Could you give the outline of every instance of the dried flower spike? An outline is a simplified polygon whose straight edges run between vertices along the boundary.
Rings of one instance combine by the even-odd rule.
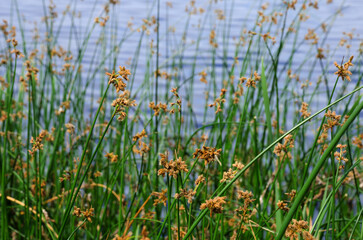
[[[226,196],[222,197],[216,197],[212,199],[206,200],[206,202],[201,205],[200,208],[202,210],[206,209],[207,207],[210,211],[210,215],[212,216],[212,213],[222,213],[223,209],[223,205],[226,204],[226,200],[225,202]]]
[[[338,65],[337,62],[334,62],[334,65],[339,69],[333,74],[338,75],[338,79],[339,77],[344,81],[346,79],[351,82],[350,75],[352,75],[353,74],[349,71],[349,67],[352,66],[353,66],[352,61],[354,57],[355,56],[351,56],[348,62],[345,63],[341,65]]]

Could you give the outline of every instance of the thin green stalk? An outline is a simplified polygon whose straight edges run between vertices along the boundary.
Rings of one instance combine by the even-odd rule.
[[[359,114],[363,108],[363,102],[361,102],[354,110],[351,116],[347,120],[343,126],[337,132],[326,150],[314,167],[307,180],[299,191],[293,204],[283,222],[280,230],[277,234],[276,239],[282,239],[283,236],[287,227],[297,210],[309,189],[311,184],[315,179],[320,170],[333,149],[334,149],[341,137],[345,132],[353,121]]]
[[[218,189],[214,192],[219,196],[220,196],[226,192],[233,184],[237,179],[241,177],[244,172],[260,158],[267,152],[276,144],[289,134],[291,133],[324,111],[334,105],[351,95],[357,92],[363,88],[363,87],[360,87],[332,103],[317,112],[295,126],[288,131],[277,139],[262,151],[241,170],[240,170],[230,182],[226,184],[226,185],[219,193]],[[188,229],[188,231],[185,236],[184,239],[188,239],[188,237],[192,234],[193,230],[197,227],[198,223],[202,220],[208,211],[206,208],[205,210],[201,211],[197,218],[194,222],[190,229]],[[285,231],[286,228],[285,225],[286,220],[284,220],[281,227],[281,231]],[[290,214],[291,210],[291,208],[289,212]]]
[[[108,84],[107,88],[104,93],[101,101],[96,114],[94,118],[93,123],[89,132],[80,160],[75,179],[74,180],[71,188],[71,192],[69,195],[68,202],[61,226],[59,233],[59,238],[60,240],[62,236],[64,231],[64,228],[68,219],[71,209],[72,208],[74,203],[77,196],[77,194],[74,196],[76,186],[78,178],[79,177],[83,162],[85,158],[86,154],[92,135],[95,125],[103,103],[108,91],[110,85]],[[78,190],[79,192],[79,189],[81,185],[79,185]]]

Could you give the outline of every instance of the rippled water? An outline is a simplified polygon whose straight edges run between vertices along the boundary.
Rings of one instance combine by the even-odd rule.
[[[211,66],[209,39],[209,32],[215,25],[221,29],[224,22],[216,20],[214,10],[219,9],[223,10],[230,28],[228,49],[219,46],[217,53],[216,66],[217,82],[222,82],[221,75],[223,71],[223,49],[227,54],[226,60],[229,65],[233,62],[234,52],[234,38],[238,38],[243,27],[249,30],[255,25],[256,14],[262,1],[238,0],[234,1],[226,0],[214,4],[210,16],[206,20],[204,32],[197,57],[197,73]],[[342,11],[337,17],[323,47],[329,46],[332,51],[334,50],[343,36],[343,32],[353,32],[356,36],[349,42],[351,48],[342,47],[336,48],[334,57],[327,60],[331,62],[336,61],[340,62],[343,56],[357,55],[361,38],[359,34],[363,33],[362,15],[363,5],[363,0],[348,0],[344,2],[335,0],[330,4],[320,0],[319,10],[309,10],[310,16],[307,22],[303,24],[298,37],[298,43],[302,42],[305,35],[310,28],[318,28],[322,22],[326,20],[330,21],[339,7],[343,5]],[[54,29],[57,30],[62,18],[61,12],[69,5],[75,10],[74,14],[82,18],[72,18],[69,13],[65,17],[60,30],[58,44],[76,51],[89,31],[95,17],[102,13],[106,1],[91,1],[87,0],[77,1],[54,1],[59,15]],[[117,42],[126,34],[130,34],[120,47],[116,65],[125,65],[135,53],[141,33],[135,32],[131,33],[127,26],[128,21],[132,21],[135,28],[139,27],[147,16],[156,15],[156,6],[155,1],[148,1],[137,0],[133,1],[122,1],[110,15],[118,19],[111,24],[117,24],[117,32],[113,33]],[[165,60],[181,49],[181,41],[188,16],[185,12],[186,1],[177,1],[173,0],[171,9],[166,6],[165,1],[161,1],[160,24],[160,62],[171,64]],[[31,39],[33,35],[34,22],[38,22],[40,36],[44,37],[45,27],[41,20],[44,15],[43,1],[28,0],[30,1],[18,1],[19,10],[26,23],[22,25],[26,39]],[[183,64],[182,79],[187,79],[191,77],[191,66],[195,57],[195,45],[191,43],[196,40],[201,30],[196,26],[204,20],[204,15],[199,14],[191,17],[186,38],[186,47],[182,57]],[[308,72],[312,66],[315,55],[311,55],[311,61],[306,61],[306,52],[310,51],[311,45],[305,43],[297,47],[292,69],[299,69],[301,79],[305,80],[308,76]],[[97,40],[101,34],[102,28],[98,26],[93,30],[83,63],[83,70],[86,72],[95,69],[89,65],[93,55]],[[2,0],[0,12],[2,18],[19,27],[19,23],[15,13],[15,0]],[[197,115],[201,115],[204,104],[204,93],[206,86],[198,80],[200,76],[196,76],[194,88],[194,103]],[[148,49],[142,46],[135,76],[135,89],[139,87],[144,77],[148,56]],[[284,68],[292,48],[292,41],[288,41],[285,46],[279,64],[280,69]],[[321,73],[321,67],[316,67],[309,80],[314,84]],[[269,10],[282,8],[282,1],[270,1]],[[209,1],[196,1],[198,7],[208,8]],[[167,27],[175,27],[175,34],[165,35]],[[315,108],[327,101],[322,94],[320,101],[316,102]],[[222,32],[218,32],[218,43],[223,46]],[[328,72],[329,79],[336,79],[333,75],[334,66]],[[297,11],[291,11],[288,15],[288,21],[295,15]],[[142,42],[145,46],[150,44],[150,38]],[[111,60],[106,62],[104,66],[110,66]],[[68,40],[72,32],[72,41]],[[103,53],[99,52],[97,56],[101,57]],[[160,81],[161,87],[166,83]],[[151,38],[156,39],[155,33]],[[91,94],[93,87],[87,94]],[[238,57],[243,59],[243,54]],[[100,80],[103,77],[95,77]]]

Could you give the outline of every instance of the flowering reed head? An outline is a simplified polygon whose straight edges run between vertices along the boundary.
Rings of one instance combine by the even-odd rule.
[[[128,91],[126,91],[121,94],[119,94],[118,98],[113,101],[111,105],[111,106],[116,108],[116,115],[119,115],[118,119],[119,121],[123,121],[126,117],[126,108],[130,107],[131,106],[135,106],[137,105],[135,100],[131,100],[130,97],[130,92]]]
[[[34,140],[33,136],[30,141],[33,144],[32,149],[33,150],[28,150],[30,155],[33,156],[37,151],[42,150],[44,145],[42,143],[44,138],[48,135],[48,131],[46,130],[42,130],[38,137]]]
[[[302,102],[301,108],[300,111],[301,115],[304,119],[310,116],[311,114],[311,112],[308,112],[308,104],[306,102]]]
[[[291,153],[288,151],[289,149],[294,147],[294,139],[291,137],[294,137],[290,134],[284,138],[284,142],[283,144],[279,143],[276,145],[273,152],[277,155],[280,159],[285,157],[286,156],[290,159],[292,158]]]
[[[309,223],[303,220],[297,221],[296,219],[292,219],[292,223],[289,224],[286,230],[285,235],[287,238],[299,240],[299,234],[301,234],[303,238],[304,239],[308,239],[310,240],[315,239],[307,230],[309,229],[308,224]]]
[[[205,161],[205,165],[207,165],[211,162],[214,162],[215,160],[219,161],[218,157],[219,157],[222,150],[223,149],[218,149],[217,151],[215,147],[209,147],[203,146],[202,149],[196,149],[196,150],[193,154],[193,158],[197,158],[202,159]]]
[[[179,173],[183,172],[182,171],[186,172],[190,171],[187,168],[187,166],[180,156],[177,160],[172,160],[168,161],[168,154],[167,152],[164,154],[160,154],[161,158],[160,161],[160,165],[161,165],[165,168],[159,169],[158,174],[158,175],[162,175],[164,177],[167,173],[169,176],[173,176],[176,179]]]
[[[355,56],[351,56],[348,62],[344,63],[345,64],[338,65],[337,62],[334,62],[334,65],[337,67],[338,71],[337,71],[333,74],[338,75],[338,79],[339,77],[344,81],[346,79],[351,82],[350,75],[352,75],[353,74],[349,71],[349,67],[352,66],[353,66],[352,61],[354,57]]]
[[[162,203],[165,207],[166,205],[167,199],[166,192],[167,194],[167,189],[163,189],[165,190],[162,190],[162,192],[154,192],[153,191],[152,196],[158,197],[154,200],[154,204],[152,205],[157,206],[155,205]]]
[[[216,197],[208,200],[200,206],[200,209],[203,210],[207,208],[210,210],[210,214],[212,217],[212,213],[222,213],[223,209],[223,205],[226,204],[226,200],[225,202],[226,196],[223,197]]]

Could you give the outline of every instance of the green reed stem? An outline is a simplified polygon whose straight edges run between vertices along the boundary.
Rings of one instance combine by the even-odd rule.
[[[240,171],[236,174],[234,178],[218,193],[218,189],[214,192],[217,193],[217,196],[220,196],[225,193],[242,174],[252,165],[267,152],[276,144],[289,134],[291,133],[318,115],[323,112],[327,109],[343,100],[344,99],[362,89],[363,87],[360,87],[332,103],[317,112],[295,126],[288,131],[277,139],[271,144],[267,147],[261,152],[252,160]],[[193,230],[197,227],[198,223],[202,220],[208,211],[208,209],[204,209],[206,210],[201,211],[197,218],[191,227],[186,234],[184,238],[184,239],[188,239],[188,237],[192,234]],[[281,227],[281,228],[284,232],[285,230],[287,226],[287,224],[285,228],[286,221],[284,220]],[[289,213],[292,210],[290,209]]]
[[[324,152],[324,153],[320,159],[314,167],[307,180],[299,191],[293,204],[283,222],[280,230],[277,235],[276,239],[280,240],[283,236],[287,227],[297,210],[310,187],[310,186],[315,179],[317,175],[321,169],[325,161],[338,143],[341,137],[345,132],[353,121],[359,114],[363,108],[363,100],[354,110],[352,114],[345,123],[338,131],[335,135],[328,147]]]

